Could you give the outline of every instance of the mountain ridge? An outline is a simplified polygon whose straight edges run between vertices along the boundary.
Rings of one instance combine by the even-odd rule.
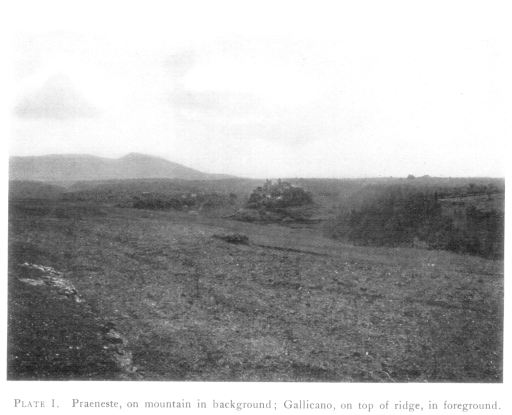
[[[228,175],[207,173],[173,162],[161,157],[148,155],[140,153],[130,153],[118,158],[110,158],[84,154],[52,154],[37,156],[12,156],[9,160],[9,180],[16,180],[54,182],[61,181],[76,181],[126,179],[142,179],[159,178],[193,180],[213,180],[234,177]]]

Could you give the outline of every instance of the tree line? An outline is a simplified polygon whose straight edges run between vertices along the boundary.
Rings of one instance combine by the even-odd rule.
[[[443,208],[442,197],[454,197],[453,191],[443,193],[443,189],[427,188],[422,189],[413,186],[399,185],[368,189],[367,196],[359,207],[342,212],[338,215],[332,228],[332,235],[337,238],[344,239],[359,245],[394,246],[420,246],[482,256],[492,258],[503,258],[504,212],[493,208],[477,206],[469,202],[459,202],[463,207],[458,210],[456,216],[452,210]],[[472,185],[468,193],[460,189],[456,192],[461,201],[466,197],[481,194],[491,198],[490,189],[485,188],[477,189]]]

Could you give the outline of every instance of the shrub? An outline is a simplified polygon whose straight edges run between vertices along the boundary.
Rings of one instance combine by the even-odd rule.
[[[335,222],[332,236],[339,238],[344,238],[354,243],[364,245],[401,246],[417,246],[423,244],[433,248],[489,257],[503,257],[503,214],[494,210],[484,211],[470,205],[466,210],[463,225],[455,226],[453,219],[443,213],[437,192],[426,191],[404,186],[390,186],[383,188],[379,195],[372,194],[359,208],[340,214]]]

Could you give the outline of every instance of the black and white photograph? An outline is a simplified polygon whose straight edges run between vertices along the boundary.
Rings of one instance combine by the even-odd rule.
[[[504,372],[505,150],[507,115],[505,105],[505,15],[497,4],[482,2],[205,2],[10,2],[13,22],[5,62],[10,69],[8,169],[6,272],[6,381],[90,381],[167,382],[186,382],[200,386],[205,382],[324,384],[503,384]],[[291,409],[320,409],[304,401]],[[481,406],[476,409],[499,414],[498,408]]]

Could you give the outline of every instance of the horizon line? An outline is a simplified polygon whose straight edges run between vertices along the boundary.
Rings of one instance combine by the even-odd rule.
[[[421,175],[417,174],[411,174],[398,176],[379,174],[381,175],[363,176],[266,176],[262,177],[246,176],[237,175],[232,173],[224,173],[206,172],[182,163],[173,161],[163,156],[133,151],[117,157],[107,156],[102,156],[89,153],[53,153],[30,155],[20,155],[7,153],[9,160],[13,158],[34,158],[75,156],[92,157],[110,160],[119,160],[131,155],[138,155],[155,158],[167,161],[171,163],[179,164],[184,167],[192,169],[205,174],[216,175],[233,176],[227,179],[243,179],[264,180],[269,179],[273,180],[280,179],[314,179],[337,180],[377,179],[408,179],[410,180],[417,179],[500,179],[505,180],[506,176],[470,175],[466,176],[460,175],[435,175],[426,173]],[[153,178],[149,177],[147,179],[185,180],[190,179],[175,179],[163,177],[159,178]],[[134,180],[132,179],[103,179],[106,180]],[[408,176],[414,176],[411,178]]]

